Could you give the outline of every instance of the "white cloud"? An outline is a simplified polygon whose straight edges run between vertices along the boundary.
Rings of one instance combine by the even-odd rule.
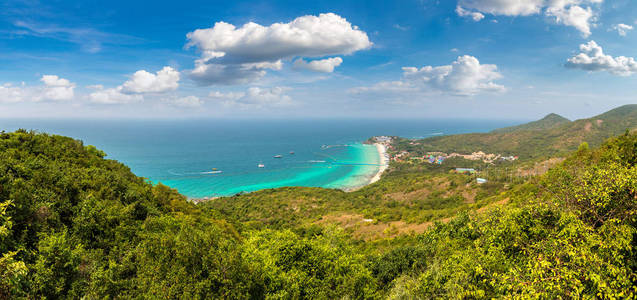
[[[459,16],[464,17],[470,17],[475,21],[477,22],[481,20],[485,17],[482,13],[478,12],[474,12],[468,11],[459,6],[456,7],[456,12]]]
[[[104,89],[100,84],[95,86],[96,91],[89,94],[89,100],[94,103],[101,104],[123,104],[143,101],[143,95],[137,94],[127,94],[122,92],[123,87],[119,86],[115,88]]]
[[[185,96],[187,97],[182,97],[174,99],[175,100],[170,100],[170,104],[174,106],[185,108],[195,108],[199,107],[204,103],[198,97],[194,96]]]
[[[619,23],[621,24],[614,25],[612,28],[612,30],[617,31],[620,36],[626,36],[628,32],[634,29],[634,27],[630,25]]]
[[[584,8],[574,4],[582,1],[564,0],[561,1],[557,0],[553,2],[561,3],[559,5],[549,6],[546,10],[546,15],[553,17],[558,24],[562,24],[574,27],[581,32],[584,37],[588,37],[591,33],[590,28],[595,25],[590,23],[595,22],[595,17],[591,7]]]
[[[450,65],[438,66],[439,67],[426,66],[419,69],[412,67],[405,67],[403,76],[405,80],[411,81],[417,85],[423,85],[432,89],[441,91],[457,95],[473,95],[480,92],[491,91],[503,91],[504,87],[493,82],[493,80],[499,79],[503,76],[497,70],[497,66],[492,64],[480,64],[479,60],[472,56],[465,55],[460,57]]]
[[[402,81],[382,82],[370,87],[361,87],[349,90],[351,94],[374,93],[429,93],[433,92],[458,96],[471,96],[485,92],[500,92],[505,91],[505,87],[494,82],[494,81],[503,77],[498,71],[496,65],[488,64],[480,64],[479,60],[472,56],[465,55],[458,57],[458,59],[449,65],[437,66],[426,66],[421,68],[411,67],[404,67]]]
[[[612,74],[622,76],[629,76],[636,72],[637,72],[637,63],[634,58],[622,56],[614,57],[604,54],[602,47],[598,45],[595,41],[591,41],[580,46],[581,53],[567,60],[566,66],[572,68],[580,69],[593,72],[598,71],[607,71]]]
[[[317,72],[330,73],[334,71],[335,67],[339,66],[343,62],[342,58],[338,57],[332,57],[334,58],[329,58],[321,60],[315,60],[307,62],[301,58],[297,59],[294,63],[294,69],[303,69]]]
[[[7,83],[8,84],[0,85],[0,103],[14,103],[21,102],[25,100],[25,90],[21,87],[17,87]]]
[[[239,102],[245,104],[251,105],[255,105],[260,107],[265,106],[283,106],[291,104],[291,97],[285,94],[291,88],[281,87],[275,87],[267,89],[268,88],[250,87],[247,91],[245,96],[236,100]]]
[[[222,93],[218,91],[213,91],[209,93],[209,97],[214,99],[223,100],[235,100],[245,96],[245,92],[234,92]]]
[[[328,13],[317,16],[302,16],[288,23],[276,23],[269,26],[264,26],[251,22],[239,27],[223,22],[217,22],[212,28],[198,29],[187,34],[189,41],[186,47],[195,47],[202,53],[201,58],[195,61],[195,69],[190,72],[193,79],[204,85],[248,83],[256,80],[265,75],[267,69],[280,69],[283,61],[297,57],[302,58],[311,58],[335,55],[346,55],[368,48],[372,45],[366,33],[350,23],[345,19],[333,13]]]
[[[14,86],[8,83],[0,86],[0,102],[9,103],[13,103],[27,101],[66,101],[74,99],[75,95],[74,90],[76,85],[68,80],[55,75],[43,75],[40,80],[44,84],[40,86],[28,86],[23,83],[19,86]]]
[[[74,92],[75,84],[66,79],[58,77],[57,75],[43,75],[40,80],[45,84],[40,91],[35,97],[34,100],[50,100],[57,101],[72,100],[74,97]]]
[[[293,104],[291,97],[285,93],[291,89],[286,87],[274,87],[270,88],[250,87],[244,92],[235,92],[223,93],[216,91],[210,93],[208,96],[214,99],[221,100],[224,105],[231,106],[237,106],[243,108],[263,108],[288,106]]]
[[[144,94],[153,93],[163,93],[178,89],[180,76],[179,72],[171,67],[166,66],[155,74],[142,70],[135,72],[130,79],[126,81],[121,85],[114,88],[105,89],[102,85],[92,85],[86,87],[96,90],[88,95],[90,102],[101,104],[123,104],[144,101]]]
[[[178,71],[168,66],[166,66],[155,74],[148,72],[144,70],[140,70],[134,73],[130,80],[126,81],[122,86],[122,92],[127,93],[159,93],[176,90],[179,85],[180,75]]]
[[[544,5],[546,0],[458,0],[458,9],[469,9],[494,15],[519,16],[526,16],[539,13]],[[459,13],[457,9],[458,15]]]
[[[494,15],[517,16],[525,16],[534,15],[542,13],[547,16],[553,19],[556,23],[574,27],[581,32],[584,37],[588,37],[591,33],[591,27],[595,26],[596,14],[593,10],[592,5],[601,4],[604,0],[459,0],[456,11],[459,16],[470,16],[477,21],[475,16],[470,13],[488,13]]]

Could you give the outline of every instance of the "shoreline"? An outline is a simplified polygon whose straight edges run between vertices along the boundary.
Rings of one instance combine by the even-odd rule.
[[[375,143],[371,145],[376,146],[376,150],[378,154],[379,160],[378,164],[379,168],[373,176],[369,177],[369,175],[365,176],[367,178],[364,182],[354,185],[337,188],[346,192],[354,192],[364,187],[372,184],[380,180],[382,176],[382,174],[386,171],[389,166],[389,159],[387,155],[387,149],[385,145],[381,143]]]
[[[387,150],[385,145],[380,143],[375,143],[374,145],[377,149],[379,156],[379,162],[380,166],[378,172],[373,176],[368,184],[371,184],[376,182],[380,180],[382,175],[384,172],[388,167],[388,163]]]

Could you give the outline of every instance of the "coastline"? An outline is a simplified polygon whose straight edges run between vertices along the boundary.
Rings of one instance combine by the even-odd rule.
[[[374,183],[380,180],[382,175],[384,172],[388,167],[388,163],[387,150],[385,145],[380,143],[376,143],[374,144],[377,149],[379,157],[379,162],[380,166],[378,171],[371,179],[369,183],[370,184]]]
[[[360,145],[351,145],[360,149],[361,156],[356,158],[351,162],[354,166],[354,171],[347,176],[329,184],[320,187],[331,189],[339,189],[348,192],[352,192],[374,183],[380,180],[383,173],[387,170],[389,161],[385,144],[380,143],[368,144],[366,145],[361,143]],[[217,199],[218,198],[231,196],[237,193],[233,193],[226,195],[209,195],[201,197],[189,197],[190,200],[196,203]],[[244,189],[239,192],[255,192],[263,189],[293,186],[311,186],[313,185],[281,184],[258,188],[250,188]],[[375,151],[367,147],[375,147]],[[326,167],[331,169],[331,166]]]

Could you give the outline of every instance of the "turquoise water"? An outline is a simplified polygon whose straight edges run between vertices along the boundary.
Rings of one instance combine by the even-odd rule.
[[[208,168],[185,165],[169,170],[170,175],[154,177],[152,181],[158,181],[175,188],[192,197],[219,196],[286,186],[302,186],[340,188],[352,188],[365,185],[378,170],[379,158],[376,147],[359,143],[354,143],[345,145],[332,145],[328,147],[303,148],[303,150],[294,150],[295,154],[291,155],[288,151],[271,152],[269,156],[258,153],[253,153],[242,160],[234,161],[232,166],[226,167],[220,162],[200,163]],[[221,173],[215,173],[210,167],[216,166]],[[273,158],[276,153],[281,153],[282,158]],[[257,168],[259,163],[265,164],[265,168]]]
[[[238,193],[285,186],[306,186],[348,189],[366,184],[378,169],[379,157],[375,146],[361,144],[370,137],[377,135],[392,135],[408,137],[424,137],[433,135],[469,132],[482,132],[519,123],[514,121],[401,120],[317,120],[274,121],[200,120],[145,121],[119,120],[46,120],[0,119],[0,130],[11,131],[19,128],[32,129],[69,136],[80,139],[105,151],[110,159],[115,159],[128,165],[134,173],[155,183],[161,182],[192,198],[232,195]],[[257,168],[258,163],[264,164],[266,168]],[[222,173],[213,173],[214,167]],[[282,154],[282,159],[273,157]]]

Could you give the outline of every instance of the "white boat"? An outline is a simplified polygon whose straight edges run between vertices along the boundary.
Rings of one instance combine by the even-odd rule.
[[[275,155],[274,158],[282,158],[282,155]]]
[[[258,164],[258,168],[263,168],[266,166],[264,164],[260,163]]]

